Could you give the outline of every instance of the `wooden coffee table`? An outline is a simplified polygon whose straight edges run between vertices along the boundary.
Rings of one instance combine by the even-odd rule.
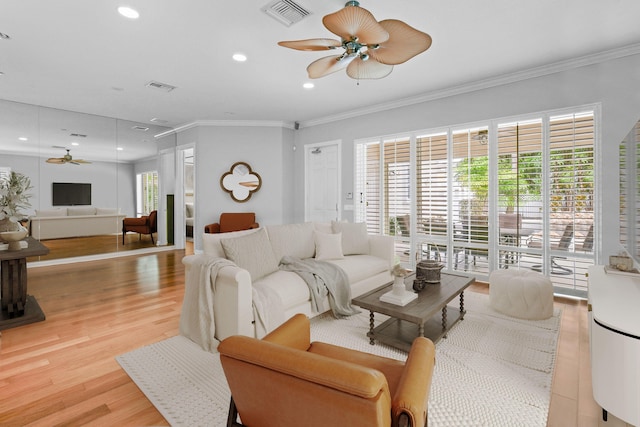
[[[464,290],[474,282],[474,278],[466,275],[442,272],[440,285],[427,284],[423,290],[418,293],[418,298],[404,306],[396,305],[380,301],[380,296],[391,290],[392,282],[379,288],[353,299],[351,303],[370,311],[370,330],[367,335],[372,346],[376,340],[402,350],[408,351],[414,339],[419,336],[424,336],[431,339],[435,343],[442,337],[446,338],[446,334],[458,321],[464,319]],[[447,304],[459,295],[460,308],[449,315],[447,311]],[[392,317],[375,328],[374,319],[375,313],[380,313]],[[410,275],[405,280],[406,284],[412,283],[416,275]]]

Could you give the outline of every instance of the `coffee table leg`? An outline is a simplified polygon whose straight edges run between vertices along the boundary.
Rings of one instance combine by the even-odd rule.
[[[418,336],[424,337],[425,336],[424,333],[425,332],[424,329],[424,324],[420,324],[418,328],[419,329],[418,334]]]
[[[444,333],[443,336],[443,338],[447,338],[446,330],[447,322],[447,306],[445,305],[442,310],[442,329]]]
[[[464,310],[464,292],[465,291],[461,292],[459,297],[460,307],[460,320],[463,320],[465,311]]]
[[[375,344],[374,335],[374,329],[375,325],[374,318],[374,312],[372,311],[370,311],[370,330],[369,335],[370,341],[370,345],[374,345]]]

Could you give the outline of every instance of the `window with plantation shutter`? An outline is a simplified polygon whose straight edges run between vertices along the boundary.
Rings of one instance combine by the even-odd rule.
[[[640,166],[637,159],[640,159],[640,121],[638,121],[620,145],[620,152],[619,154],[620,164],[620,241],[631,257],[637,259],[640,254],[640,242],[637,238],[640,234]]]
[[[146,172],[137,175],[137,193],[138,197],[137,206],[137,215],[140,216],[147,215],[152,211],[158,209],[158,175],[156,170],[152,172]]]
[[[505,120],[493,120],[473,126],[409,133],[356,144],[356,218],[367,222],[370,231],[394,236],[396,257],[413,269],[417,260],[434,257],[445,263],[448,269],[469,272],[484,278],[494,269],[515,267],[539,271],[551,277],[557,292],[585,297],[587,285],[585,272],[595,259],[594,224],[594,188],[596,117],[594,110],[568,109],[560,113],[543,113]],[[635,186],[627,198],[640,199]],[[640,219],[640,210],[633,213]]]
[[[356,165],[355,169],[356,173],[355,204],[355,222],[366,222],[368,232],[372,234],[380,234],[387,231],[381,227],[381,193],[382,189],[380,167],[380,149],[381,145],[378,141],[356,144]]]
[[[447,232],[448,200],[447,193],[448,162],[447,157],[447,133],[440,133],[431,135],[420,136],[416,137],[416,178],[417,191],[416,196],[416,210],[417,232],[425,234],[432,237],[445,236]]]

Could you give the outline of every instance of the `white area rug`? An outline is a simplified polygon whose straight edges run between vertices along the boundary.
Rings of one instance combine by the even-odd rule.
[[[524,321],[501,315],[489,307],[487,295],[465,292],[466,316],[437,345],[436,364],[429,405],[429,426],[546,426],[560,317],[560,313],[557,309],[551,319],[540,321]],[[116,358],[122,367],[172,426],[225,426],[230,394],[217,354],[208,353],[186,338],[178,336],[127,353]],[[369,328],[368,311],[349,318],[337,320],[327,314],[312,319],[312,340],[327,342],[385,356],[404,360],[407,356],[404,352],[379,344],[371,346],[366,334]],[[451,311],[458,308],[458,298],[452,302]],[[376,315],[376,320],[382,322],[384,316]]]

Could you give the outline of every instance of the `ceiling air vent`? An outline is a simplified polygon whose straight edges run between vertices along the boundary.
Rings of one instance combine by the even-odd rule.
[[[86,134],[72,133],[71,132],[70,136],[80,138],[86,138],[87,136]]]
[[[174,86],[155,81],[151,81],[146,84],[147,87],[149,87],[165,91],[165,92],[169,92],[175,89],[176,87]]]
[[[149,130],[149,128],[147,127],[137,125],[135,126],[134,126],[130,129],[135,130],[145,132]]]
[[[288,27],[300,21],[312,13],[301,6],[290,0],[276,0],[265,6],[261,9],[264,13],[280,22],[284,25]]]

